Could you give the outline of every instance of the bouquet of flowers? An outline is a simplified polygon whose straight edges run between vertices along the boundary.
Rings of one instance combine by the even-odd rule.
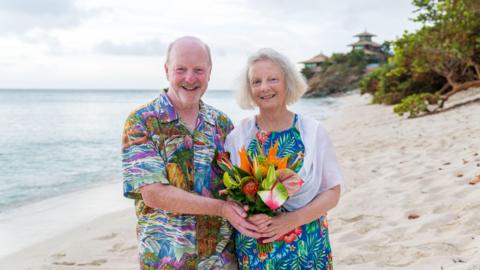
[[[281,207],[289,197],[296,193],[303,184],[303,180],[292,170],[299,166],[299,161],[295,160],[291,166],[287,169],[288,157],[277,158],[278,142],[268,151],[268,156],[263,155],[261,151],[251,160],[248,156],[244,146],[239,152],[240,162],[240,166],[233,165],[230,161],[227,153],[217,155],[217,164],[223,171],[223,182],[226,188],[221,193],[227,195],[231,199],[243,205],[248,206],[248,215],[263,213],[273,217],[277,209]],[[263,249],[263,252],[271,250],[272,245],[262,243],[262,239],[258,239],[259,249]]]

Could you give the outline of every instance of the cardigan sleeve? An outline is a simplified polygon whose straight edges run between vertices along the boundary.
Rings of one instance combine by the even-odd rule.
[[[343,184],[343,179],[340,167],[336,157],[335,150],[332,142],[325,130],[320,126],[318,134],[318,140],[321,146],[317,150],[317,161],[315,165],[320,167],[321,175],[318,176],[321,178],[321,183],[319,188],[318,193],[321,193],[334,187]]]

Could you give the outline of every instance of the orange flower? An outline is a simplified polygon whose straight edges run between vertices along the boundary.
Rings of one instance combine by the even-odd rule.
[[[267,157],[267,161],[271,164],[275,164],[277,161],[277,157],[276,157],[278,150],[279,145],[277,140],[275,144],[273,147],[270,147]]]
[[[277,156],[279,146],[278,141],[277,141],[274,146],[270,148],[266,159],[268,164],[272,164],[274,165],[276,169],[283,169],[287,168],[288,158],[288,156],[282,158],[278,157]]]
[[[259,253],[258,256],[261,262],[262,261],[263,261],[268,258],[268,254],[266,253]]]
[[[283,169],[287,168],[288,160],[288,156],[287,156],[283,158],[280,158],[277,163],[277,169]]]
[[[245,147],[241,147],[243,148],[239,151],[240,161],[240,168],[246,172],[249,173],[251,173],[251,168],[252,166],[247,154]]]

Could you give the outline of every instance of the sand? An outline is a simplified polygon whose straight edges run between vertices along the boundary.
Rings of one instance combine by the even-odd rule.
[[[393,114],[391,106],[369,105],[370,97],[355,93],[338,98],[341,103],[340,110],[324,123],[335,145],[339,161],[342,165],[347,185],[338,206],[328,214],[335,269],[480,269],[480,183],[474,185],[468,184],[475,176],[480,175],[480,102],[475,102],[442,113],[414,119],[407,119]],[[95,219],[63,233],[0,258],[0,269],[137,269],[136,258],[135,219],[133,208],[129,207]],[[454,96],[447,106],[480,96],[480,89],[465,95]]]
[[[392,107],[369,105],[370,97],[354,95],[342,98],[347,106],[326,124],[336,146],[337,153],[349,185],[337,208],[330,213],[330,229],[336,269],[480,269],[480,185],[470,185],[469,181],[480,174],[480,102],[461,107],[438,114],[412,119],[401,118],[392,113]],[[448,106],[480,97],[480,89],[471,94],[454,96]]]

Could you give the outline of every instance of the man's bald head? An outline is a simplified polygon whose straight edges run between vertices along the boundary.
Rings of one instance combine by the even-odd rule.
[[[167,65],[169,65],[172,57],[172,52],[175,51],[176,47],[181,46],[198,46],[204,49],[208,59],[208,63],[210,68],[212,67],[212,62],[210,49],[208,45],[198,38],[197,38],[193,36],[185,36],[177,39],[169,44],[167,52],[167,55],[165,63]]]

